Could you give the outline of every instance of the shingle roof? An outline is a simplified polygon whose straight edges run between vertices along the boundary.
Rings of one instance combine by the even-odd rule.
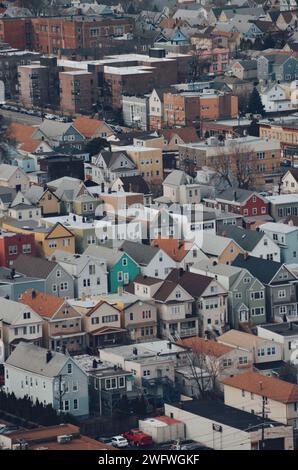
[[[229,238],[213,234],[213,233],[208,234],[208,236],[204,235],[202,243],[201,248],[204,253],[208,255],[215,256],[220,256],[223,252],[228,246],[231,242],[231,239]]]
[[[94,136],[103,126],[107,126],[108,125],[104,122],[106,121],[93,119],[86,117],[79,117],[75,119],[74,123],[73,123],[75,128],[83,135],[88,139],[94,137]],[[111,133],[112,135],[112,130]]]
[[[172,292],[179,284],[179,282],[175,281],[171,281],[165,280],[160,287],[153,296],[153,298],[157,301],[163,302],[166,301],[166,300]]]
[[[129,156],[126,151],[116,151],[110,152],[112,151],[103,150],[105,151],[101,151],[100,154],[104,160],[106,165],[107,165],[107,168],[111,168],[112,165],[115,164],[121,155],[125,155],[126,158],[133,163],[133,162]]]
[[[258,258],[251,256],[245,256],[240,253],[232,263],[233,266],[235,266],[246,269],[255,277],[265,284],[269,284],[278,271],[282,266],[282,263],[277,262],[265,259]]]
[[[44,135],[50,138],[60,138],[67,132],[69,128],[73,126],[73,124],[71,123],[63,123],[55,121],[49,120],[45,120],[40,124],[39,129]]]
[[[130,176],[120,177],[121,180],[123,184],[123,190],[127,192],[132,192],[145,194],[150,194],[150,190],[148,184],[144,179],[142,176],[138,175],[134,176]]]
[[[11,165],[2,163],[1,165],[0,163],[0,180],[8,180],[14,174],[18,167],[16,166]]]
[[[119,249],[125,252],[140,265],[147,266],[158,252],[159,252],[159,248],[148,245],[141,244],[137,242],[124,241]]]
[[[254,372],[248,372],[236,376],[230,377],[224,380],[223,383],[227,385],[266,397],[278,402],[281,402],[286,404],[298,402],[298,386],[282,380],[264,375]]]
[[[173,269],[167,277],[166,280],[176,282],[184,288],[192,297],[197,298],[201,296],[208,286],[213,280],[213,278],[194,273],[188,271],[184,271],[177,269]]]
[[[174,170],[169,173],[169,175],[163,180],[163,185],[170,185],[179,186],[187,184],[191,184],[192,178],[183,171],[181,170]]]
[[[236,189],[231,188],[225,190],[218,194],[217,199],[225,200],[233,202],[244,203],[248,198],[252,196],[256,192],[238,188]]]
[[[13,261],[13,266],[17,271],[30,277],[35,277],[43,279],[46,279],[49,275],[56,267],[57,263],[53,261],[49,261],[44,258],[40,258],[32,256],[28,256],[20,254],[17,259]]]
[[[223,229],[222,234],[224,237],[228,237],[232,239],[243,249],[250,252],[254,249],[264,236],[263,232],[253,230],[245,229],[241,227],[228,225]]]
[[[191,337],[189,338],[182,339],[177,343],[180,345],[193,349],[193,350],[206,355],[216,357],[220,357],[234,350],[234,348],[219,343],[213,340],[206,339],[198,337]]]
[[[65,302],[64,298],[59,297],[52,295],[40,292],[36,290],[29,289],[21,295],[20,302],[24,304],[28,305],[36,312],[43,317],[52,318],[55,313],[59,310]]]
[[[26,310],[26,306],[18,303],[18,302],[7,299],[0,297],[0,320],[2,320],[9,324],[15,321],[23,312],[28,311],[28,307]]]
[[[70,358],[61,353],[56,352],[52,352],[52,359],[47,363],[47,350],[30,343],[20,342],[6,361],[7,364],[29,372],[48,377],[56,377]]]

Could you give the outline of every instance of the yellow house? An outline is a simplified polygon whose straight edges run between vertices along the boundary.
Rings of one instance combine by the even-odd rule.
[[[68,229],[58,222],[52,227],[39,226],[37,221],[32,220],[28,221],[20,221],[10,218],[6,218],[2,220],[2,228],[17,233],[34,233],[35,239],[37,246],[37,252],[40,256],[51,257],[57,250],[66,252],[71,254],[75,254],[75,235]]]
[[[45,216],[50,216],[59,215],[60,213],[60,200],[50,189],[46,189],[44,193],[42,195],[38,202],[38,204],[42,211],[42,215]]]
[[[114,146],[112,147],[112,151],[126,151],[127,153],[136,165],[142,177],[149,183],[161,183],[163,180],[163,168],[162,147],[151,147],[143,146],[129,145],[120,147]]]

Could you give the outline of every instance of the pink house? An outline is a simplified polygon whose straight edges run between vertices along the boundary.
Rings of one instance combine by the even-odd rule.
[[[229,62],[230,56],[230,52],[228,48],[215,48],[211,50],[199,50],[197,53],[201,62],[207,61],[209,65],[209,69],[208,72],[217,75],[223,74],[227,70]]]

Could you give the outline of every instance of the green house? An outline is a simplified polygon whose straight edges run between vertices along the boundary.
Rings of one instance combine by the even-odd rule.
[[[126,253],[118,249],[103,247],[105,246],[89,246],[85,252],[88,255],[98,259],[104,260],[107,262],[108,276],[109,293],[117,293],[121,287],[123,288],[133,281],[140,272],[140,266]]]

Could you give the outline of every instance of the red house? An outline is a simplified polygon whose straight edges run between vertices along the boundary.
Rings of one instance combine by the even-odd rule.
[[[231,188],[222,192],[213,200],[205,200],[207,206],[226,212],[230,212],[239,214],[243,216],[245,224],[248,228],[260,221],[260,223],[265,220],[272,220],[269,214],[269,203],[266,199],[256,192],[238,188],[237,189]]]
[[[0,233],[0,266],[10,267],[13,261],[21,254],[31,255],[35,256],[36,252],[35,238],[33,233],[31,234],[18,234],[1,230]]]

